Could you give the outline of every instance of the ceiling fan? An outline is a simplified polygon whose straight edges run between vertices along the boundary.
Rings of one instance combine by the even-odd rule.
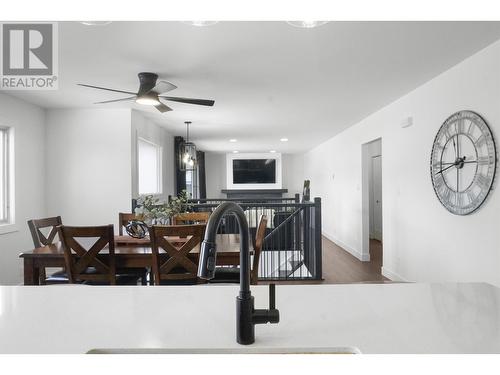
[[[134,95],[129,97],[118,99],[105,101],[94,103],[95,104],[102,104],[126,101],[134,101],[139,104],[153,106],[162,113],[173,110],[159,99],[170,101],[207,106],[213,106],[215,102],[212,100],[165,96],[164,94],[177,88],[178,87],[168,81],[158,80],[158,75],[154,73],[142,72],[138,74],[140,85],[137,93],[129,91],[118,90],[114,89],[90,85],[84,84],[77,84],[80,86],[115,92]]]

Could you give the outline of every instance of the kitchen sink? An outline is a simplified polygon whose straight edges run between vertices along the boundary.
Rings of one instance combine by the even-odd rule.
[[[360,350],[355,347],[331,347],[309,348],[283,348],[273,347],[269,348],[255,347],[239,347],[237,348],[118,348],[114,349],[112,348],[106,349],[102,348],[89,350],[86,354],[361,354]]]

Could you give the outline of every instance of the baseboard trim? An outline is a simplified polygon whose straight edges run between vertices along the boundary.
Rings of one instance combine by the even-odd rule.
[[[375,239],[381,242],[382,242],[383,238],[382,234],[381,232],[373,231],[374,232],[370,233],[370,239]]]
[[[408,280],[407,280],[397,273],[388,269],[387,268],[387,267],[382,266],[381,270],[381,274],[392,281],[408,282]]]
[[[324,232],[323,231],[322,235],[352,255],[358,259],[362,261],[370,261],[370,255],[368,254],[364,255],[360,252],[344,243],[333,236],[330,235]]]

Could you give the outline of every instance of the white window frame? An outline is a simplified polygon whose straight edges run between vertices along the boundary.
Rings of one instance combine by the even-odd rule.
[[[156,143],[142,137],[138,137],[137,140],[137,191],[140,196],[150,195],[159,196],[163,194],[162,159],[163,150],[162,146]],[[155,147],[157,151],[156,153],[157,161],[157,192],[140,192],[140,164],[139,160],[140,160],[139,156],[140,152],[140,142],[144,142],[149,144]]]
[[[4,183],[3,195],[0,199],[4,201],[5,212],[0,217],[0,234],[3,234],[18,231],[15,226],[14,207],[14,155],[13,128],[11,128],[0,125],[0,130],[4,135],[4,140],[1,149],[3,156],[4,165],[2,167],[3,177],[1,181]]]

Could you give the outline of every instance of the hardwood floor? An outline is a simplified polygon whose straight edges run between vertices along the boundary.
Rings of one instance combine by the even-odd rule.
[[[382,257],[382,245],[380,241],[374,240],[370,240],[370,254],[371,260],[368,262],[362,262],[343,249],[326,238],[323,238],[323,271],[324,283],[330,284],[335,283],[385,282],[390,280],[381,275]]]
[[[323,236],[322,242],[323,248],[323,281],[298,281],[276,282],[278,284],[317,284],[360,283],[381,283],[392,282],[381,274],[382,258],[382,242],[375,240],[370,240],[370,248],[371,262],[362,262],[340,247]],[[262,284],[267,284],[267,282],[262,282]]]

